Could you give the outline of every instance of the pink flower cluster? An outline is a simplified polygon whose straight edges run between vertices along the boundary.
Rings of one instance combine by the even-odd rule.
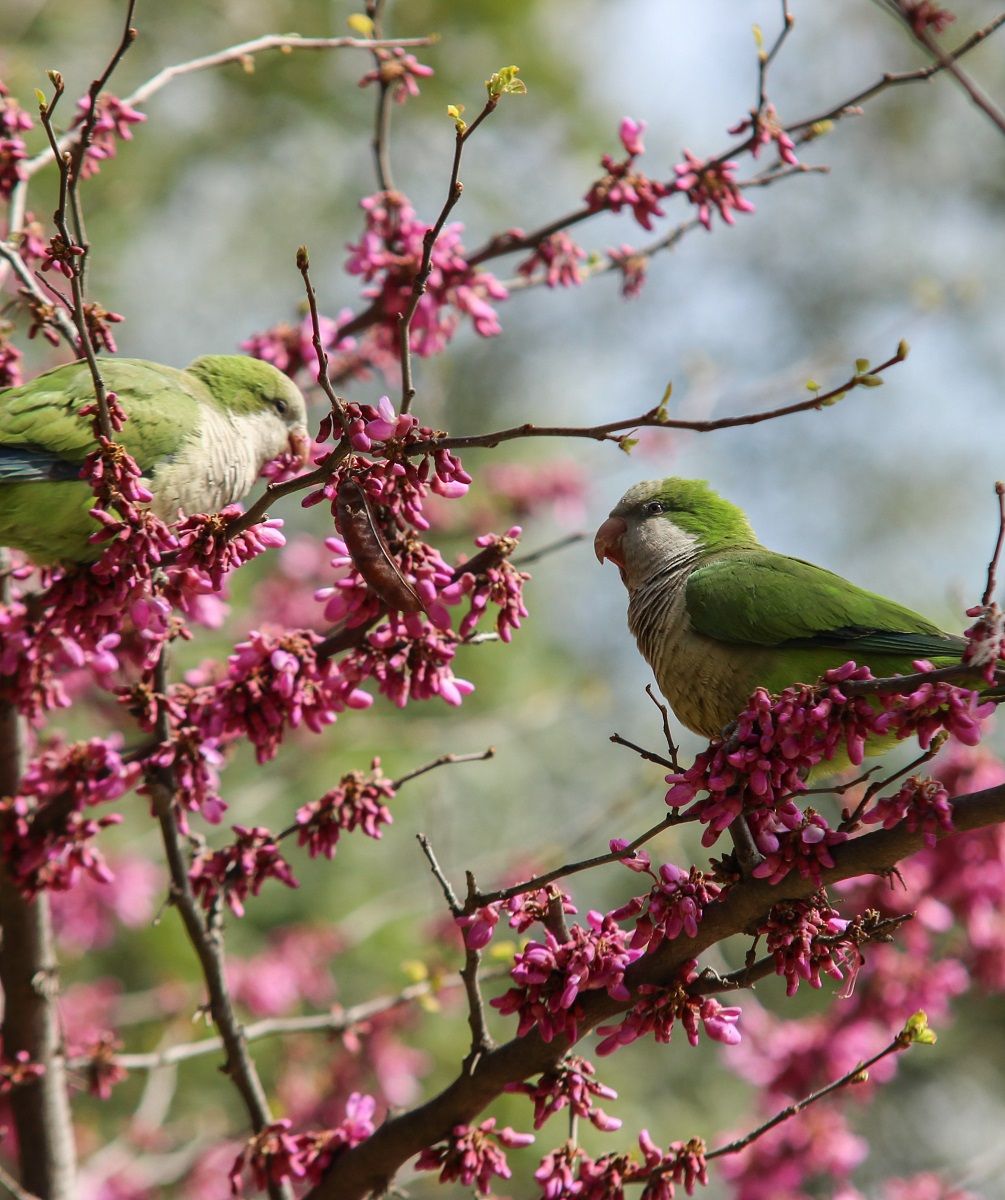
[[[21,365],[23,358],[21,351],[7,339],[6,332],[10,327],[6,323],[0,322],[0,388],[7,388],[19,386],[23,380]]]
[[[374,759],[369,779],[360,771],[350,772],[342,776],[338,786],[320,798],[301,807],[296,814],[298,845],[307,846],[310,857],[323,855],[330,860],[334,857],[341,835],[361,828],[368,837],[380,839],[382,826],[393,822],[387,802],[395,797],[394,784],[382,776],[379,759]]]
[[[189,872],[193,892],[207,910],[213,907],[221,895],[237,918],[244,915],[243,902],[249,894],[257,896],[266,881],[272,877],[291,889],[299,886],[289,865],[281,855],[275,835],[263,827],[248,828],[236,825],[232,827],[237,837],[233,843],[217,851],[204,850],[194,856]]]
[[[749,129],[753,131],[749,143],[751,156],[756,159],[762,146],[775,143],[780,161],[790,165],[798,165],[798,160],[795,151],[795,144],[781,123],[774,105],[768,102],[759,112],[752,113],[751,117],[730,128],[728,132],[735,135],[743,133]]]
[[[293,378],[302,371],[316,376],[318,368],[316,353],[313,343],[313,326],[311,316],[307,313],[296,327],[283,322],[262,333],[253,335],[241,344],[241,349],[250,355],[271,363],[279,370]],[[339,330],[351,320],[354,314],[347,308],[340,311],[334,319],[319,315],[319,330],[322,347],[331,360],[330,369],[335,376],[341,374],[346,364],[346,356],[356,348],[355,338],[340,336]]]
[[[88,1092],[102,1101],[108,1101],[115,1086],[127,1078],[127,1073],[117,1060],[117,1054],[122,1048],[122,1042],[109,1032],[105,1032],[92,1043],[81,1048],[81,1052],[87,1055],[89,1060],[85,1069]]]
[[[246,736],[255,747],[257,760],[262,764],[275,756],[286,729],[304,726],[316,733],[333,722],[347,708],[367,708],[372,702],[371,697],[357,688],[354,680],[341,672],[332,660],[318,656],[318,647],[322,639],[311,631],[288,631],[279,635],[254,629],[245,641],[238,644],[230,657],[225,678],[216,683],[195,687],[183,683],[172,687],[172,701],[185,715],[185,723],[194,727],[213,743],[225,743]]]
[[[97,98],[97,114],[90,143],[87,148],[81,168],[82,178],[89,178],[98,172],[102,163],[117,156],[118,140],[128,141],[133,137],[131,126],[146,121],[146,116],[111,94],[103,93]],[[85,96],[77,102],[77,114],[74,121],[74,127],[81,127],[91,111],[91,96]]]
[[[657,1042],[670,1043],[674,1022],[680,1020],[691,1046],[698,1045],[700,1026],[708,1037],[728,1045],[737,1045],[742,1038],[736,1026],[741,1014],[739,1007],[724,1006],[712,997],[702,997],[686,989],[697,978],[695,961],[691,960],[681,971],[680,981],[668,987],[644,984],[638,988],[639,999],[629,1009],[619,1025],[597,1028],[603,1039],[597,1046],[597,1053],[602,1056],[651,1033]]]
[[[940,729],[946,729],[967,746],[979,742],[982,721],[994,709],[974,692],[940,681],[925,681],[906,694],[883,692],[867,695],[848,695],[840,689],[843,683],[872,680],[869,669],[849,663],[826,673],[821,686],[792,686],[775,699],[762,689],[755,691],[727,743],[716,738],[687,771],[666,777],[671,786],[665,801],[674,809],[695,801],[686,812],[708,826],[701,841],[710,846],[737,815],[746,813],[755,841],[767,860],[757,868],[757,874],[776,882],[796,865],[804,875],[819,877],[820,866],[830,865],[829,847],[847,836],[830,829],[821,815],[800,810],[792,798],[806,789],[805,777],[812,768],[844,752],[853,764],[861,763],[868,738],[916,738],[924,749]]]
[[[46,1067],[40,1063],[33,1063],[28,1052],[23,1050],[16,1053],[13,1060],[4,1059],[0,1061],[0,1096],[4,1096],[12,1090],[41,1077],[45,1074]]]
[[[318,1183],[340,1153],[361,1143],[373,1134],[376,1102],[371,1096],[355,1092],[347,1100],[344,1119],[332,1129],[296,1134],[291,1133],[292,1122],[288,1119],[281,1119],[270,1124],[249,1139],[231,1166],[229,1177],[231,1195],[242,1195],[245,1175],[249,1175],[256,1190],[265,1191],[270,1185],[296,1180]]]
[[[925,845],[931,847],[936,844],[939,829],[948,833],[953,828],[952,811],[948,793],[944,785],[938,780],[913,776],[904,782],[898,792],[894,795],[879,798],[874,806],[861,817],[864,824],[881,824],[884,829],[890,829],[903,822],[911,832],[921,829],[924,834]]]
[[[587,259],[587,252],[564,231],[558,231],[537,243],[529,257],[520,262],[516,269],[518,274],[529,281],[534,281],[539,272],[543,272],[543,281],[549,288],[579,286],[583,281],[583,273],[580,264]],[[509,230],[511,236],[521,239],[524,235],[522,229]]]
[[[509,1126],[496,1130],[496,1118],[488,1118],[477,1126],[461,1125],[455,1126],[446,1140],[422,1151],[414,1164],[417,1170],[439,1171],[439,1182],[459,1181],[464,1187],[474,1187],[479,1195],[490,1196],[492,1176],[507,1179],[512,1175],[502,1148],[522,1147],[534,1143],[533,1135],[516,1132]]]
[[[642,1184],[639,1200],[674,1200],[677,1185],[683,1185],[686,1195],[692,1195],[696,1185],[708,1183],[705,1145],[700,1139],[671,1143],[664,1153],[653,1141],[647,1130],[642,1129],[638,1140],[642,1156],[640,1161],[629,1153],[603,1155],[595,1160],[571,1142],[545,1156],[535,1174],[544,1200],[624,1200],[626,1184]]]
[[[626,969],[643,954],[643,950],[630,948],[628,934],[617,926],[612,916],[592,911],[587,914],[588,926],[572,925],[566,942],[559,942],[553,933],[546,931],[544,942],[532,941],[516,956],[510,974],[517,986],[490,1001],[503,1014],[519,1013],[518,1037],[535,1028],[546,1043],[561,1035],[575,1042],[583,1015],[579,997],[588,990],[603,989],[614,999],[624,1001],[631,998],[623,980]]]
[[[822,985],[821,972],[837,980],[843,979],[842,965],[846,967],[850,944],[841,938],[849,925],[829,903],[824,893],[819,893],[810,899],[785,901],[773,907],[756,932],[765,937],[767,949],[774,957],[776,974],[786,978],[786,995],[794,996],[802,980],[819,989]]]
[[[217,593],[223,589],[226,575],[270,549],[284,546],[283,520],[274,518],[266,519],[235,535],[228,535],[229,526],[242,514],[241,506],[231,505],[213,514],[197,514],[186,518],[173,528],[178,550],[170,570],[169,596],[184,610],[195,596]]]
[[[21,780],[17,795],[0,799],[0,845],[8,869],[20,889],[29,897],[44,889],[65,890],[73,886],[81,871],[104,883],[113,877],[92,841],[102,828],[121,822],[121,816],[115,813],[96,819],[84,815],[88,808],[120,797],[134,786],[139,776],[139,764],[124,762],[113,744],[101,737],[68,745],[53,744],[31,760]]]
[[[951,10],[941,8],[934,0],[900,0],[899,6],[915,35],[919,37],[930,29],[941,34],[956,18]]]
[[[402,104],[410,97],[417,97],[419,93],[418,79],[431,77],[434,73],[433,68],[418,62],[414,55],[405,51],[401,46],[388,49],[383,48],[376,50],[377,66],[365,74],[359,81],[359,87],[365,87],[371,83],[378,82],[390,91],[397,103]]]
[[[363,292],[379,312],[379,321],[367,336],[377,355],[396,363],[399,351],[399,319],[410,303],[413,286],[423,258],[425,236],[430,227],[419,220],[408,199],[399,192],[388,191],[365,198],[360,202],[365,214],[365,230],[358,243],[348,245],[350,255],[345,266],[349,274],[361,276],[366,285]],[[491,301],[506,300],[508,291],[492,274],[469,265],[461,239],[461,224],[445,225],[433,246],[428,279],[410,325],[410,347],[423,358],[441,352],[454,335],[462,316],[469,317],[477,333],[487,338],[502,331]]]
[[[566,1107],[578,1117],[589,1120],[601,1132],[613,1132],[621,1127],[622,1121],[607,1114],[594,1103],[596,1099],[617,1099],[617,1092],[595,1079],[596,1070],[592,1063],[578,1056],[570,1054],[554,1067],[540,1076],[535,1085],[525,1081],[506,1084],[506,1091],[526,1094],[534,1103],[534,1129],[540,1129],[549,1118]]]
[[[611,265],[621,272],[621,296],[626,299],[635,298],[640,294],[646,279],[649,262],[649,256],[627,244],[622,244],[619,248],[607,251]]]
[[[619,135],[627,157],[619,162],[608,154],[602,155],[601,164],[607,173],[592,185],[584,199],[591,213],[606,210],[617,213],[628,206],[639,225],[649,232],[653,227],[653,219],[666,215],[659,202],[674,191],[674,187],[649,178],[634,168],[635,159],[645,151],[641,138],[646,124],[627,117],[622,120]]]
[[[490,941],[503,910],[510,913],[508,924],[519,933],[523,933],[534,923],[546,921],[553,903],[559,903],[563,915],[575,914],[577,910],[569,895],[552,886],[518,894],[505,901],[497,901],[477,909],[472,913],[456,918],[456,923],[462,933],[466,947],[473,950],[481,949]]]
[[[22,164],[27,155],[27,147],[20,134],[33,128],[33,120],[11,95],[8,88],[0,81],[0,199],[8,198],[16,186],[25,176]]]
[[[650,871],[656,882],[647,896],[635,897],[611,914],[615,920],[637,919],[631,941],[632,948],[643,947],[646,953],[652,953],[666,940],[674,940],[683,933],[692,938],[696,936],[705,906],[716,901],[721,890],[717,884],[705,878],[700,870],[693,865],[688,872],[670,863],[661,865],[657,874]],[[625,865],[637,870],[635,863],[628,861]]]
[[[698,208],[698,220],[711,231],[712,211],[717,211],[724,222],[730,225],[735,223],[734,211],[746,213],[755,211],[753,204],[744,197],[734,177],[738,165],[732,161],[703,160],[684,149],[685,162],[674,166],[676,176],[676,190],[686,193],[688,200]]]

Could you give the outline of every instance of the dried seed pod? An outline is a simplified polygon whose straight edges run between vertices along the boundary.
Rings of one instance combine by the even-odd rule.
[[[339,486],[336,504],[336,514],[340,531],[350,556],[363,579],[380,600],[392,611],[419,612],[424,607],[412,584],[405,578],[394,557],[363,489],[353,480],[347,479]]]

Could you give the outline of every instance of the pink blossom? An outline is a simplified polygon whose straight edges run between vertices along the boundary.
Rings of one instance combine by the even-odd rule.
[[[521,893],[504,902],[504,907],[509,913],[508,923],[517,933],[523,933],[534,923],[544,923],[548,917],[554,903],[558,903],[564,915],[575,915],[578,911],[570,896],[552,883],[546,887]]]
[[[703,1026],[706,1035],[725,1044],[736,1045],[741,1039],[736,1025],[741,1014],[740,1008],[723,1006],[713,998],[692,994],[686,987],[696,979],[695,963],[692,959],[681,971],[679,982],[668,987],[643,984],[638,987],[638,997],[618,1026],[601,1026],[597,1032],[604,1036],[597,1048],[597,1054],[605,1055],[650,1033],[658,1043],[670,1043],[674,1022],[680,1020],[691,1045],[697,1045],[699,1038],[699,1025]]]
[[[19,386],[23,381],[21,366],[23,356],[20,350],[6,339],[3,332],[5,327],[0,323],[0,389]]]
[[[27,157],[27,148],[23,139],[19,137],[0,136],[0,200],[9,198],[19,183],[26,177],[22,163]]]
[[[586,251],[572,240],[565,231],[559,231],[537,243],[529,257],[517,265],[517,274],[531,281],[539,271],[544,271],[544,281],[548,288],[578,286],[584,281],[580,264],[587,259]]]
[[[265,949],[245,960],[229,953],[227,959],[227,979],[233,998],[257,1017],[281,1016],[296,1012],[305,1004],[318,1008],[330,1007],[334,999],[335,989],[331,966],[344,948],[344,938],[329,926],[297,926],[275,931],[269,935]]]
[[[623,980],[625,971],[644,951],[628,946],[627,934],[616,925],[612,917],[591,911],[587,916],[588,927],[572,925],[567,941],[560,943],[551,931],[546,931],[544,942],[531,941],[515,958],[510,974],[517,986],[490,1002],[504,1014],[519,1013],[518,1037],[535,1027],[545,1043],[560,1035],[576,1041],[582,1010],[577,1001],[582,992],[602,988],[615,1000],[628,1000],[629,994]]]
[[[0,846],[5,860],[19,887],[29,896],[45,889],[65,890],[73,886],[81,870],[102,883],[113,878],[102,856],[90,842],[103,828],[121,822],[121,816],[114,814],[95,819],[83,815],[85,809],[120,797],[134,786],[139,774],[139,764],[125,764],[112,741],[94,738],[65,746],[56,741],[29,762],[16,795],[0,799],[0,812],[4,817],[0,831]]]
[[[281,857],[275,836],[265,827],[248,828],[237,825],[232,827],[237,837],[234,843],[213,853],[205,849],[195,856],[189,871],[193,892],[207,910],[213,907],[221,894],[236,917],[244,916],[243,902],[249,894],[257,896],[266,881],[272,877],[291,889],[299,886],[288,863]]]
[[[103,92],[97,99],[97,114],[90,143],[86,150],[81,169],[83,178],[88,178],[97,173],[101,163],[117,156],[117,140],[129,141],[133,137],[131,126],[146,121],[146,115],[131,107],[117,97]],[[84,96],[77,103],[77,114],[72,125],[79,128],[84,122],[91,109],[91,96]]]
[[[701,160],[685,149],[685,161],[674,168],[677,178],[675,186],[678,191],[686,192],[689,201],[698,208],[698,218],[707,229],[711,229],[712,209],[717,210],[722,220],[731,226],[735,221],[733,211],[749,213],[754,211],[754,205],[744,197],[733,177],[738,165],[731,161]]]
[[[313,326],[311,317],[308,313],[296,327],[283,322],[262,333],[253,335],[241,343],[241,349],[254,357],[271,363],[292,378],[302,371],[316,376],[318,368],[316,352],[313,343]],[[322,348],[332,361],[329,366],[333,374],[340,374],[344,366],[345,359],[356,347],[356,340],[350,336],[342,337],[339,330],[353,319],[353,312],[345,307],[333,319],[319,315],[319,331]]]
[[[479,950],[485,947],[491,939],[500,917],[501,902],[495,902],[467,914],[455,918],[455,923],[461,931],[465,946],[470,950]]]
[[[873,808],[866,812],[862,818],[864,824],[881,823],[884,829],[890,829],[903,822],[910,831],[923,830],[925,843],[929,848],[936,844],[939,829],[948,833],[953,828],[952,811],[947,790],[943,784],[937,780],[913,776],[904,782],[898,792],[892,796],[880,797]]]
[[[735,135],[743,133],[749,129],[753,130],[749,143],[752,158],[757,158],[761,147],[772,142],[776,143],[780,161],[792,165],[798,165],[798,160],[795,153],[795,144],[780,122],[774,105],[768,102],[759,112],[753,113],[751,117],[730,128],[728,132]]]
[[[938,34],[943,32],[956,18],[954,13],[950,10],[942,8],[931,0],[901,0],[900,6],[903,14],[915,35],[920,37],[931,28]]]
[[[765,936],[768,952],[774,956],[776,974],[785,976],[787,982],[786,995],[795,995],[801,980],[816,988],[822,987],[821,971],[838,980],[844,978],[841,968],[849,952],[857,958],[858,953],[850,942],[841,943],[840,936],[850,926],[826,900],[825,895],[821,893],[809,900],[789,900],[774,906],[758,929],[758,933]]]
[[[612,1132],[621,1127],[622,1121],[607,1114],[594,1103],[595,1099],[617,1099],[617,1092],[595,1079],[596,1069],[590,1062],[576,1055],[568,1055],[558,1065],[541,1075],[535,1085],[525,1081],[506,1085],[506,1091],[526,1094],[534,1103],[534,1128],[539,1130],[551,1116],[568,1106],[572,1114],[588,1120],[603,1132]]]
[[[399,340],[398,319],[411,301],[413,283],[423,258],[423,241],[429,226],[419,221],[408,199],[398,192],[384,192],[362,199],[366,226],[360,241],[349,245],[350,256],[346,264],[347,272],[361,276],[367,285],[362,294],[377,304],[382,315],[379,323],[371,333],[377,351],[397,360]],[[461,315],[469,316],[480,336],[493,336],[501,330],[490,300],[506,300],[508,291],[495,277],[468,264],[460,235],[462,226],[455,223],[444,226],[433,246],[428,279],[410,325],[411,350],[424,358],[440,352],[453,337]]]
[[[644,147],[642,141],[642,137],[647,125],[646,121],[638,122],[627,116],[622,119],[619,129],[619,136],[626,153],[633,158],[644,153]]]
[[[359,86],[364,87],[373,82],[379,82],[383,88],[389,89],[397,103],[403,103],[410,97],[417,97],[419,93],[418,79],[431,77],[434,73],[433,68],[418,62],[414,55],[407,53],[403,47],[394,47],[390,49],[382,48],[376,50],[377,66],[365,74],[359,81]]]
[[[23,1050],[17,1052],[12,1060],[6,1059],[0,1060],[0,1096],[6,1095],[12,1090],[41,1077],[45,1074],[46,1069],[43,1064],[32,1062],[27,1051]]]
[[[625,207],[630,208],[638,224],[647,231],[652,231],[654,218],[664,216],[665,212],[660,206],[660,200],[671,194],[674,186],[664,184],[632,169],[632,156],[622,162],[617,162],[608,155],[604,155],[600,161],[606,173],[602,178],[593,184],[584,199],[591,212],[607,210],[617,213]]]
[[[519,1133],[508,1126],[496,1131],[496,1118],[488,1118],[477,1126],[457,1125],[443,1142],[423,1150],[414,1164],[417,1170],[439,1171],[439,1182],[459,1181],[465,1187],[474,1187],[480,1195],[490,1195],[492,1176],[509,1179],[512,1174],[501,1147],[523,1147],[534,1142],[534,1135]]]
[[[622,276],[621,293],[624,299],[630,299],[639,295],[646,278],[649,262],[649,256],[623,243],[618,249],[609,249],[608,256],[611,264],[620,271]]]
[[[393,821],[386,802],[394,798],[395,790],[393,783],[382,776],[379,758],[373,760],[371,777],[367,778],[361,771],[354,771],[342,776],[339,785],[317,800],[301,807],[296,814],[298,845],[307,846],[311,858],[322,854],[330,860],[334,857],[341,834],[360,828],[369,838],[381,838],[381,827]]]
[[[110,1098],[113,1088],[127,1077],[127,1072],[118,1062],[116,1058],[117,1052],[122,1049],[122,1044],[113,1034],[105,1032],[97,1041],[82,1050],[90,1057],[85,1070],[89,1093],[104,1101]]]
[[[715,902],[720,892],[719,886],[706,878],[696,866],[686,872],[672,864],[662,864],[655,883],[648,896],[636,898],[612,914],[617,920],[638,917],[630,945],[644,948],[646,953],[653,953],[664,940],[674,940],[683,933],[690,937],[696,937],[705,906]]]

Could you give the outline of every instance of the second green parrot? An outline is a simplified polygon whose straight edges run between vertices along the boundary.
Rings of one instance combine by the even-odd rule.
[[[810,563],[768,550],[758,541],[743,511],[714,493],[704,481],[670,478],[636,484],[624,495],[595,535],[597,558],[613,560],[629,592],[628,624],[676,716],[690,729],[711,739],[734,720],[759,685],[776,694],[794,683],[814,683],[824,672],[852,659],[878,676],[909,673],[916,658],[942,665],[958,662],[967,644],[911,610]]]
[[[304,398],[294,383],[270,364],[244,356],[224,355],[199,357],[184,371],[142,360],[110,359],[100,362],[106,388],[115,392],[128,417],[117,439],[136,461],[153,496],[151,509],[169,524],[184,513],[213,512],[241,498],[253,485],[265,463],[289,450],[304,465],[310,450]],[[95,502],[91,488],[78,477],[84,458],[95,449],[91,417],[79,414],[81,408],[94,403],[94,387],[86,362],[75,362],[44,373],[26,384],[0,391],[0,546],[17,547],[39,564],[81,562],[97,558],[103,547],[87,541],[99,527],[89,513]]]

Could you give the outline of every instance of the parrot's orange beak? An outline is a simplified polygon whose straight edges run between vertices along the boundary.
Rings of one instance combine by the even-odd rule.
[[[312,440],[303,427],[295,427],[290,432],[288,440],[290,451],[297,460],[302,469],[306,467],[311,463]]]
[[[597,531],[594,540],[594,548],[597,559],[601,564],[606,559],[611,559],[623,573],[625,564],[621,544],[621,540],[627,531],[627,525],[624,519],[614,516],[610,516],[602,524]]]

